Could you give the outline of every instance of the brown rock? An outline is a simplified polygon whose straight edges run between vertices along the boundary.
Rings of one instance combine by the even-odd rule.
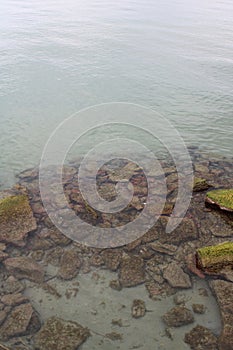
[[[185,217],[182,221],[179,226],[170,233],[166,233],[167,218],[163,217],[161,220],[164,228],[160,238],[160,242],[162,243],[175,244],[177,245],[182,242],[187,241],[193,240],[198,238],[198,231],[196,226],[193,220],[189,218]]]
[[[188,309],[182,306],[176,306],[167,312],[163,317],[163,319],[167,326],[172,327],[177,327],[189,324],[194,322],[194,318],[192,312]]]
[[[163,272],[163,276],[168,282],[172,287],[177,288],[191,288],[191,282],[189,276],[183,271],[181,267],[174,262],[173,262],[169,264]]]
[[[11,350],[9,348],[1,344],[0,345],[0,350]]]
[[[220,310],[223,326],[222,332],[219,338],[219,350],[232,350],[233,338],[233,285],[231,282],[220,280],[210,281],[210,285],[213,291],[216,296],[217,300]]]
[[[122,256],[122,252],[121,250],[107,249],[103,251],[102,255],[104,262],[105,266],[109,269],[113,271],[116,271],[118,268],[120,264]]]
[[[119,280],[111,280],[109,284],[109,286],[113,289],[118,291],[122,290],[122,287]]]
[[[1,298],[1,302],[6,305],[9,306],[14,306],[19,305],[25,303],[29,301],[28,298],[21,294],[22,293],[19,293],[15,294],[9,294],[5,295]]]
[[[204,314],[206,310],[206,309],[205,305],[201,304],[192,304],[192,308],[194,313],[200,314]]]
[[[32,321],[36,316],[36,315],[32,307],[28,302],[27,304],[23,304],[14,308],[8,316],[6,320],[0,329],[0,338],[3,340],[7,340],[10,338],[17,336],[26,335],[30,333],[32,329],[31,326]],[[39,329],[36,327],[35,331]],[[39,322],[37,319],[38,324],[39,326]]]
[[[200,325],[195,326],[190,332],[185,334],[185,336],[184,341],[188,344],[190,345],[191,349],[196,350],[217,350],[217,337],[208,329],[207,328]]]
[[[73,278],[76,277],[79,272],[81,265],[81,260],[80,260],[78,252],[76,250],[72,249],[73,250],[68,250],[63,253],[61,260],[60,267],[57,275],[63,279],[68,280]]]
[[[143,259],[140,258],[136,256],[131,256],[123,259],[120,268],[119,274],[119,278],[120,284],[124,287],[131,287],[145,282],[145,278],[144,263]]]
[[[153,250],[157,252],[162,253],[169,255],[174,255],[177,250],[177,246],[175,245],[167,244],[163,244],[159,242],[154,242],[156,243],[150,243],[149,245]]]
[[[131,309],[131,314],[133,318],[140,318],[144,316],[146,312],[146,308],[145,303],[144,301],[139,299],[135,299],[133,302]]]
[[[36,220],[33,215],[32,209],[31,209],[27,195],[23,194],[17,195],[11,195],[7,192],[0,192],[0,241],[13,244],[17,246],[25,246],[25,239],[29,233],[37,228]]]
[[[65,350],[63,349],[72,350],[76,350],[90,335],[89,329],[85,328],[76,322],[62,320],[62,319],[54,317],[48,319],[39,332],[34,338],[35,350]]]
[[[61,258],[64,252],[64,249],[62,247],[58,246],[52,249],[47,252],[45,261],[50,264],[55,266],[59,266]]]
[[[5,310],[1,310],[3,311],[0,311],[0,325],[2,325],[2,324],[5,320],[7,316],[7,314]]]
[[[9,258],[4,261],[4,264],[9,273],[10,273],[16,277],[16,278],[21,279],[25,278],[37,283],[39,283],[43,281],[44,276],[44,272],[41,266],[31,258],[29,257],[17,257],[13,258]]]
[[[41,231],[40,236],[43,239],[47,239],[51,242],[56,246],[58,245],[61,246],[66,246],[71,243],[71,239],[70,239],[63,234],[57,229],[56,228],[52,228],[48,229],[46,228]]]
[[[6,280],[1,283],[0,288],[0,294],[21,293],[19,292],[22,292],[25,288],[25,287],[23,283],[18,280],[13,276],[9,276]]]

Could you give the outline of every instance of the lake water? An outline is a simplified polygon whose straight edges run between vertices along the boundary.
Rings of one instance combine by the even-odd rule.
[[[1,132],[0,145],[0,181],[4,186],[12,184],[15,174],[24,169],[38,164],[44,144],[55,127],[66,118],[82,108],[105,102],[120,101],[140,104],[152,108],[167,117],[180,132],[188,145],[198,146],[205,150],[226,155],[232,155],[233,145],[233,4],[231,0],[194,1],[176,0],[122,0],[116,1],[108,0],[69,0],[65,1],[45,0],[32,1],[26,0],[2,0],[0,6],[1,17],[0,26],[0,128]]]
[[[123,102],[148,107],[166,117],[182,136],[187,146],[192,147],[196,176],[204,178],[216,187],[232,187],[233,117],[233,0],[81,0],[0,0],[0,188],[11,186],[16,181],[15,177],[19,172],[39,164],[46,142],[57,126],[73,114],[91,106],[114,102]],[[103,350],[149,349],[164,350],[191,348],[184,341],[185,334],[198,324],[208,327],[216,336],[221,332],[220,312],[207,282],[195,276],[187,269],[186,257],[202,245],[231,240],[232,221],[204,207],[205,193],[193,193],[193,200],[183,228],[171,237],[165,237],[164,219],[172,212],[176,193],[176,174],[172,164],[164,160],[163,165],[168,178],[169,202],[163,213],[159,229],[135,245],[123,247],[116,269],[107,266],[116,259],[114,255],[102,263],[102,252],[88,249],[73,242],[65,248],[41,205],[37,172],[26,172],[20,176],[20,184],[28,187],[31,206],[38,223],[37,229],[28,236],[26,246],[19,249],[10,247],[8,253],[14,256],[30,256],[39,261],[45,272],[46,284],[26,283],[26,294],[43,322],[49,317],[56,315],[65,319],[79,322],[90,329],[92,336],[80,349]],[[112,223],[105,213],[95,216],[89,205],[80,202],[77,161],[66,175],[66,193],[76,213],[94,217],[100,227],[111,227]],[[174,329],[167,328],[161,317],[179,302],[174,301],[174,295],[184,300],[190,310],[196,302],[204,306],[204,314],[194,315],[194,323]],[[71,281],[62,280],[59,271],[66,253],[77,253],[81,269],[76,271]],[[123,134],[131,137],[124,128],[113,132],[110,127],[105,129],[103,134],[97,130],[92,130],[80,151],[99,143],[108,134],[108,141],[114,136]],[[176,281],[175,288],[163,272],[173,261],[184,269],[186,282],[182,289]],[[134,214],[145,206],[142,175],[134,178],[141,203],[135,202],[132,209]],[[144,319],[138,320],[132,316],[132,302],[140,297],[146,304]],[[136,136],[144,143],[151,142],[141,131],[135,129]],[[35,349],[31,337],[24,337],[22,341],[29,345],[22,348]],[[88,123],[80,117],[76,125],[83,131]],[[121,292],[122,264],[129,265],[122,280],[125,285]],[[151,118],[147,128],[154,129],[158,120]],[[138,255],[143,266],[134,272]],[[112,222],[118,224],[127,222],[126,216]],[[94,115],[100,124],[103,120],[101,112]],[[70,134],[60,134],[61,145]],[[18,341],[17,337],[10,340],[13,350]],[[156,240],[159,248],[151,247],[147,245]],[[101,175],[105,181],[108,175],[103,168]],[[61,211],[54,210],[57,217],[61,219]],[[37,245],[39,241],[46,244],[41,249]],[[166,243],[164,255],[160,242]],[[112,174],[111,185],[117,182]],[[81,231],[81,236],[86,238],[87,232]],[[223,160],[222,156],[230,157],[228,161]],[[127,285],[127,273],[131,282]],[[149,175],[156,178],[156,172]],[[187,168],[186,175],[192,173]],[[126,175],[130,172],[124,167]],[[111,193],[108,186],[106,193]]]

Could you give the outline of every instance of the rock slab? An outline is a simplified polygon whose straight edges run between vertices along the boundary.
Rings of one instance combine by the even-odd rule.
[[[30,303],[26,303],[28,304],[23,304],[15,307],[8,316],[6,320],[0,329],[0,338],[5,341],[13,337],[24,335],[26,335],[34,331],[37,331],[40,326],[40,323],[38,317],[32,307]]]
[[[163,272],[163,276],[168,282],[172,287],[177,288],[191,288],[192,285],[189,277],[177,263],[173,262],[167,266]]]
[[[91,335],[88,329],[82,326],[76,322],[68,321],[59,318],[53,317],[48,319],[41,329],[35,336],[34,340],[35,350],[77,350],[80,345]]]
[[[37,283],[41,283],[43,281],[44,277],[44,271],[41,265],[40,265],[31,258],[30,257],[26,257],[20,256],[22,257],[9,258],[4,261],[4,264],[8,272],[10,273],[15,277],[19,279],[23,279],[24,278]]]
[[[124,287],[132,287],[145,282],[145,280],[144,261],[140,257],[134,256],[130,256],[123,259],[120,268],[119,274],[119,278],[120,284]]]
[[[220,310],[223,326],[222,332],[219,338],[219,350],[233,350],[233,285],[231,282],[220,280],[215,280],[210,282],[210,285],[213,291],[216,296],[217,300]]]

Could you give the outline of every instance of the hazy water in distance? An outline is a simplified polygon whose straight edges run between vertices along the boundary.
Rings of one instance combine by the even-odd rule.
[[[69,0],[65,2],[60,0],[1,0],[0,5],[0,164],[0,182],[5,185],[13,183],[13,175],[26,168],[38,164],[45,143],[51,133],[58,124],[70,115],[82,108],[105,102],[118,101],[136,103],[151,107],[165,116],[173,123],[183,136],[188,145],[196,145],[222,155],[233,155],[233,2],[229,0],[149,0],[145,1],[133,0]]]

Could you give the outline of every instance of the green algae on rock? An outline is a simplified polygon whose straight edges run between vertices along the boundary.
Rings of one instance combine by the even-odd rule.
[[[214,205],[221,209],[226,211],[233,212],[233,190],[232,188],[230,189],[220,189],[209,191],[206,196],[206,203],[209,204]]]
[[[31,209],[27,195],[22,194],[16,195],[6,195],[3,191],[0,194],[0,242],[11,243],[18,246],[25,246],[24,239],[30,231],[36,230],[37,226],[36,221],[33,215],[32,209]]]
[[[232,270],[233,268],[233,242],[225,242],[220,244],[212,246],[208,246],[200,248],[197,251],[196,258],[197,256],[197,264],[200,269],[207,273],[220,274],[224,268],[228,268]]]
[[[211,187],[206,180],[207,179],[196,177],[194,178],[193,191],[196,192],[202,191],[206,190]]]
[[[0,200],[0,222],[8,221],[14,219],[23,214],[28,214],[30,211],[28,204],[28,199],[26,195],[17,195],[13,196],[14,195],[7,197]]]

